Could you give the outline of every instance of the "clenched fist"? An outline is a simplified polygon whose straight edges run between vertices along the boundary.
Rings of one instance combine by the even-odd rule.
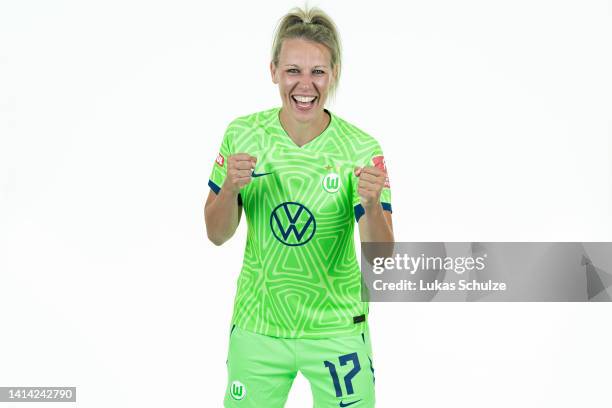
[[[355,167],[354,174],[359,178],[358,185],[358,193],[362,205],[366,210],[380,204],[380,198],[381,192],[385,184],[386,176],[385,172],[380,168],[372,166],[366,166],[362,167]]]
[[[251,175],[256,163],[257,158],[246,153],[238,153],[227,157],[227,175],[222,188],[226,188],[235,193],[238,193],[242,187],[243,187],[251,181]]]

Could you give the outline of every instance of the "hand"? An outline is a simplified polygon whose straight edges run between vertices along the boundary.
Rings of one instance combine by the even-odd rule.
[[[256,163],[257,158],[246,153],[238,153],[228,157],[227,162],[227,175],[222,188],[226,190],[226,188],[235,193],[239,193],[240,189],[246,185],[251,181],[251,175]]]
[[[372,166],[366,166],[364,167],[355,167],[354,174],[359,177],[358,188],[358,193],[360,197],[361,203],[365,210],[380,205],[380,197],[383,186],[384,187],[386,176],[384,171],[379,168]]]

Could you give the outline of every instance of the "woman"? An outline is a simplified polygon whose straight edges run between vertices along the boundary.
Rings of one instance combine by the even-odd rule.
[[[389,185],[381,149],[375,139],[324,108],[328,95],[333,95],[338,83],[341,65],[340,41],[334,22],[319,9],[304,10],[296,8],[281,19],[274,39],[270,69],[272,80],[279,88],[283,106],[236,118],[228,126],[209,180],[210,192],[205,205],[205,219],[209,240],[220,246],[234,234],[244,209],[248,227],[243,267],[238,281],[230,334],[228,357],[228,382],[224,404],[230,406],[274,408],[284,406],[293,380],[299,369],[310,382],[315,407],[374,407],[374,373],[367,317],[369,305],[361,300],[361,274],[354,247],[354,219],[358,224],[361,241],[393,242]]]

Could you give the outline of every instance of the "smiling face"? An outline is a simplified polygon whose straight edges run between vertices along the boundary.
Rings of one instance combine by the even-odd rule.
[[[284,111],[296,121],[304,123],[309,122],[313,123],[323,115],[324,106],[331,85],[334,80],[334,73],[331,68],[331,57],[328,48],[321,44],[297,38],[283,40],[277,67],[272,61],[270,67],[273,83],[278,84]]]

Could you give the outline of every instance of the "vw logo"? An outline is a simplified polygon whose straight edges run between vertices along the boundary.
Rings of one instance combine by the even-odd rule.
[[[289,246],[298,246],[303,245],[310,241],[314,235],[316,228],[316,221],[311,211],[302,204],[295,202],[286,202],[279,205],[272,211],[270,219],[270,227],[276,239],[282,243]]]

